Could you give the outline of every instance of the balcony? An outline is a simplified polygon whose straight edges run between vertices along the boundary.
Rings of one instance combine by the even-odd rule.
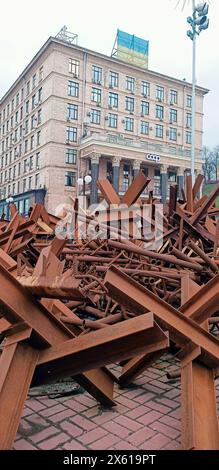
[[[81,149],[84,150],[91,145],[121,149],[121,155],[124,156],[122,152],[122,148],[126,148],[130,150],[142,153],[150,153],[157,154],[163,156],[171,156],[174,158],[182,158],[189,161],[191,160],[191,150],[184,148],[181,146],[176,146],[159,143],[152,143],[144,141],[127,138],[121,135],[114,135],[106,134],[94,133],[91,135],[81,139]],[[196,163],[203,163],[201,152],[197,150],[196,155]]]

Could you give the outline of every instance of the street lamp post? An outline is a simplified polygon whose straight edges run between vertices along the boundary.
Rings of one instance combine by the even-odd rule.
[[[204,30],[208,29],[209,25],[209,20],[207,16],[209,9],[209,7],[206,2],[196,6],[196,0],[192,0],[193,12],[192,16],[187,18],[187,22],[191,25],[191,30],[187,31],[187,35],[193,42],[192,72],[192,139],[191,162],[191,172],[193,185],[195,181],[195,139],[196,117],[196,44],[197,36]]]
[[[83,189],[82,193],[83,195],[83,208],[86,209],[86,185],[91,183],[92,181],[92,177],[89,175],[82,175],[77,181],[78,187],[82,187]]]

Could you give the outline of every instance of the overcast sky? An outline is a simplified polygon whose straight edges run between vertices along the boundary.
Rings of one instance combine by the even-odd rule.
[[[157,71],[181,79],[185,78],[191,82],[192,41],[186,36],[187,26],[186,19],[191,13],[191,5],[186,7],[182,12],[180,7],[174,8],[178,0],[60,0],[10,0],[1,5],[0,26],[0,97],[4,94],[49,36],[55,36],[65,23],[69,30],[78,34],[79,38],[79,45],[110,55],[118,28],[146,39],[150,40],[149,69]],[[205,101],[204,143],[211,147],[219,144],[219,124],[218,120],[219,104],[219,0],[211,0],[209,15],[211,21],[209,31],[203,31],[198,39],[197,64],[197,78],[198,84],[211,90]]]

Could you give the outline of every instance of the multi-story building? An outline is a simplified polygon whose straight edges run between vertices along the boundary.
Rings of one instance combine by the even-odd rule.
[[[0,101],[0,214],[7,211],[7,198],[12,197],[17,204],[21,213],[27,213],[30,205],[36,202],[45,202],[48,210],[53,212],[58,205],[77,193],[77,179],[86,174],[92,174],[92,183],[85,188],[90,203],[98,201],[98,193],[96,182],[98,178],[108,178],[121,195],[126,191],[133,178],[141,168],[151,180],[148,190],[153,190],[155,195],[165,201],[168,196],[168,187],[171,182],[178,182],[179,188],[183,186],[184,175],[191,170],[191,147],[192,91],[191,84],[156,72],[140,68],[115,58],[91,51],[51,36]],[[197,86],[196,93],[196,170],[201,172],[202,166],[203,104],[203,99],[208,90]]]

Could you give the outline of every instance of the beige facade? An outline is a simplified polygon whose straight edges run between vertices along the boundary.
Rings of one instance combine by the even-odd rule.
[[[1,195],[0,206],[3,212],[6,199],[11,196],[19,201],[21,211],[26,212],[33,199],[28,196],[45,191],[45,204],[49,211],[54,212],[57,206],[76,194],[78,177],[91,173],[93,180],[90,186],[86,187],[86,193],[91,195],[91,203],[98,197],[95,187],[96,177],[109,178],[122,195],[141,167],[151,179],[150,188],[159,197],[163,174],[168,182],[178,181],[182,185],[183,175],[191,168],[191,84],[148,70],[144,70],[124,63],[115,58],[107,57],[51,37],[34,58],[0,102],[0,185]],[[203,99],[208,90],[197,86],[196,99],[196,171],[202,170]]]

